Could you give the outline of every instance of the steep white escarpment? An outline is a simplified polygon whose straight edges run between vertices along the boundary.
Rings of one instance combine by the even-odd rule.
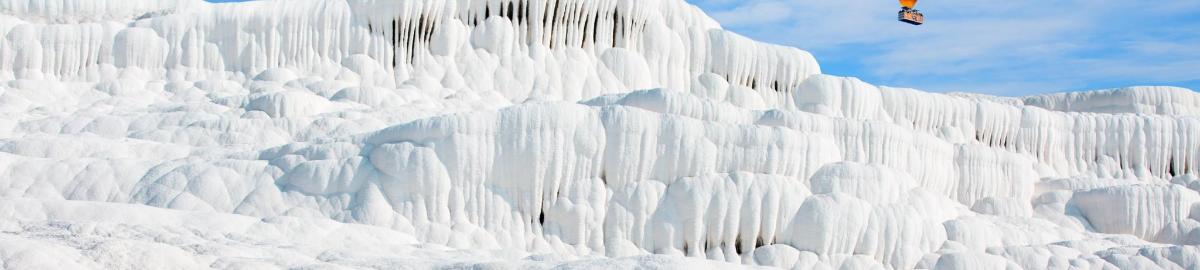
[[[1198,199],[1195,193],[1181,186],[1175,185],[1129,185],[1094,189],[1077,193],[1072,198],[1071,205],[1079,209],[1081,213],[1098,232],[1128,234],[1158,242],[1195,245],[1200,242],[1200,234],[1194,230],[1200,225],[1193,219],[1192,210]]]
[[[1037,159],[1042,172],[1052,171],[1056,177],[1087,175],[1102,178],[1150,178],[1169,179],[1177,176],[1197,173],[1200,146],[1190,133],[1200,127],[1199,119],[1189,115],[1174,116],[1126,113],[1106,114],[1054,111],[1041,108],[1037,100],[1054,100],[1053,96],[1041,96],[1025,98],[1035,106],[1023,106],[985,98],[944,95],[907,89],[877,88],[852,79],[819,75],[806,81],[810,94],[796,94],[798,109],[820,114],[848,117],[866,115],[868,119],[888,122],[940,136],[948,140],[962,140],[983,144],[991,148],[1024,154]],[[1198,96],[1194,91],[1174,88],[1135,88],[1130,90],[1099,92],[1094,99],[1084,95],[1063,94],[1062,97],[1077,96],[1078,102],[1099,104],[1119,102],[1106,96],[1153,96],[1144,99],[1161,100],[1161,104],[1189,104]],[[1128,108],[1134,108],[1139,99],[1125,99]],[[1178,105],[1179,110],[1186,111],[1187,105]]]
[[[1023,98],[1024,104],[1045,108],[1049,110],[1074,112],[1113,113],[1130,113],[1185,116],[1195,116],[1200,115],[1200,101],[1193,90],[1174,87],[1131,87],[1131,88],[1103,90],[1086,92],[1064,93],[1033,96]]]
[[[147,72],[149,76],[194,79],[227,77],[229,71],[248,78],[272,68],[289,68],[311,76],[338,78],[372,86],[393,87],[406,84],[427,88],[435,84],[448,89],[497,93],[516,103],[528,99],[576,101],[608,93],[656,87],[687,89],[695,83],[695,74],[711,73],[743,88],[761,92],[767,102],[787,103],[777,92],[795,89],[807,76],[820,72],[811,55],[798,49],[759,43],[719,29],[714,21],[683,1],[383,1],[289,1],[285,4],[263,1],[233,5],[215,5],[194,1],[61,1],[14,1],[0,7],[6,18],[0,21],[0,34],[5,37],[0,61],[9,78],[98,81],[132,69]],[[86,22],[59,24],[37,14],[58,14],[57,18],[94,18]],[[150,15],[133,17],[140,11]]]
[[[681,268],[762,265],[793,269],[1136,268],[1195,268],[1200,238],[1200,117],[1200,93],[1180,88],[1146,87],[1024,97],[932,93],[873,85],[856,79],[822,75],[814,57],[798,49],[759,43],[725,31],[698,9],[682,1],[488,0],[393,1],[359,0],[306,0],[213,4],[196,1],[15,1],[0,2],[0,216],[0,261],[15,268],[37,268],[60,257],[67,268],[142,267],[376,267]]]

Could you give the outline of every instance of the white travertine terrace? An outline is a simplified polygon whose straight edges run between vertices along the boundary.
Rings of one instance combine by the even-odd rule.
[[[679,0],[285,0],[216,5],[196,0],[0,0],[0,233],[0,264],[10,268],[262,268],[347,267],[710,268],[757,265],[796,269],[1170,269],[1198,267],[1200,251],[1200,93],[1182,88],[1144,87],[1012,98],[965,94],[943,94],[872,85],[856,79],[822,75],[814,57],[798,49],[761,43],[727,32],[697,8]]]

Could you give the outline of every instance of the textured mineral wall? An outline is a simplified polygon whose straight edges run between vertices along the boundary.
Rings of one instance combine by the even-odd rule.
[[[680,0],[398,0],[303,0],[213,4],[192,0],[0,0],[0,217],[0,262],[17,269],[60,265],[67,268],[314,267],[324,265],[359,267],[722,267],[743,264],[799,269],[934,268],[1040,269],[1195,268],[1200,257],[1200,207],[1200,93],[1181,88],[1143,87],[1016,98],[936,93],[877,86],[856,79],[822,75],[814,57],[798,49],[760,43],[726,31],[696,8]],[[156,261],[135,255],[164,246],[176,247]]]

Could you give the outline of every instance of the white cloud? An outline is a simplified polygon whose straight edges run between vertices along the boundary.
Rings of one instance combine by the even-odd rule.
[[[736,27],[739,26],[757,26],[765,24],[774,24],[789,18],[792,15],[791,6],[784,2],[778,1],[767,1],[763,2],[754,2],[749,4],[738,6],[731,10],[716,12],[711,15],[726,26]]]

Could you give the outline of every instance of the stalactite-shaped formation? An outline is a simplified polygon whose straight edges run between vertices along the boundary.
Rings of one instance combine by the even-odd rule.
[[[485,27],[489,20],[498,19],[497,25],[482,31],[484,36],[471,35],[471,39],[500,39],[522,52],[540,46],[553,50],[560,48],[576,48],[600,54],[609,49],[616,48],[634,51],[644,55],[677,54],[650,64],[661,69],[655,73],[664,73],[668,70],[690,70],[694,72],[711,72],[724,77],[732,83],[750,88],[786,92],[793,91],[803,79],[819,70],[807,54],[798,50],[760,44],[727,32],[717,30],[715,25],[692,25],[676,26],[677,21],[696,21],[695,14],[675,3],[641,2],[625,0],[490,0],[486,1],[403,1],[387,4],[372,2],[361,3],[362,9],[372,9],[366,23],[371,31],[385,37],[396,49],[391,65],[423,65],[421,53],[427,52],[441,26],[446,23],[465,24],[469,30]],[[664,86],[685,86],[689,78],[669,78],[678,74],[662,74],[656,84]],[[450,30],[444,30],[451,36],[463,34]],[[675,50],[692,51],[684,54]]]
[[[501,0],[495,1],[400,1],[394,9],[380,12],[395,17],[381,22],[376,18],[369,19],[368,26],[372,31],[385,35],[396,48],[405,52],[403,59],[412,62],[414,52],[421,51],[432,39],[434,32],[442,20],[457,20],[472,28],[482,25],[492,17],[504,18],[513,29],[517,43],[528,46],[538,44],[552,48],[567,46],[581,48],[629,48],[637,45],[650,17],[637,11],[636,6],[627,1],[604,0],[598,1],[568,0],[518,1]]]

